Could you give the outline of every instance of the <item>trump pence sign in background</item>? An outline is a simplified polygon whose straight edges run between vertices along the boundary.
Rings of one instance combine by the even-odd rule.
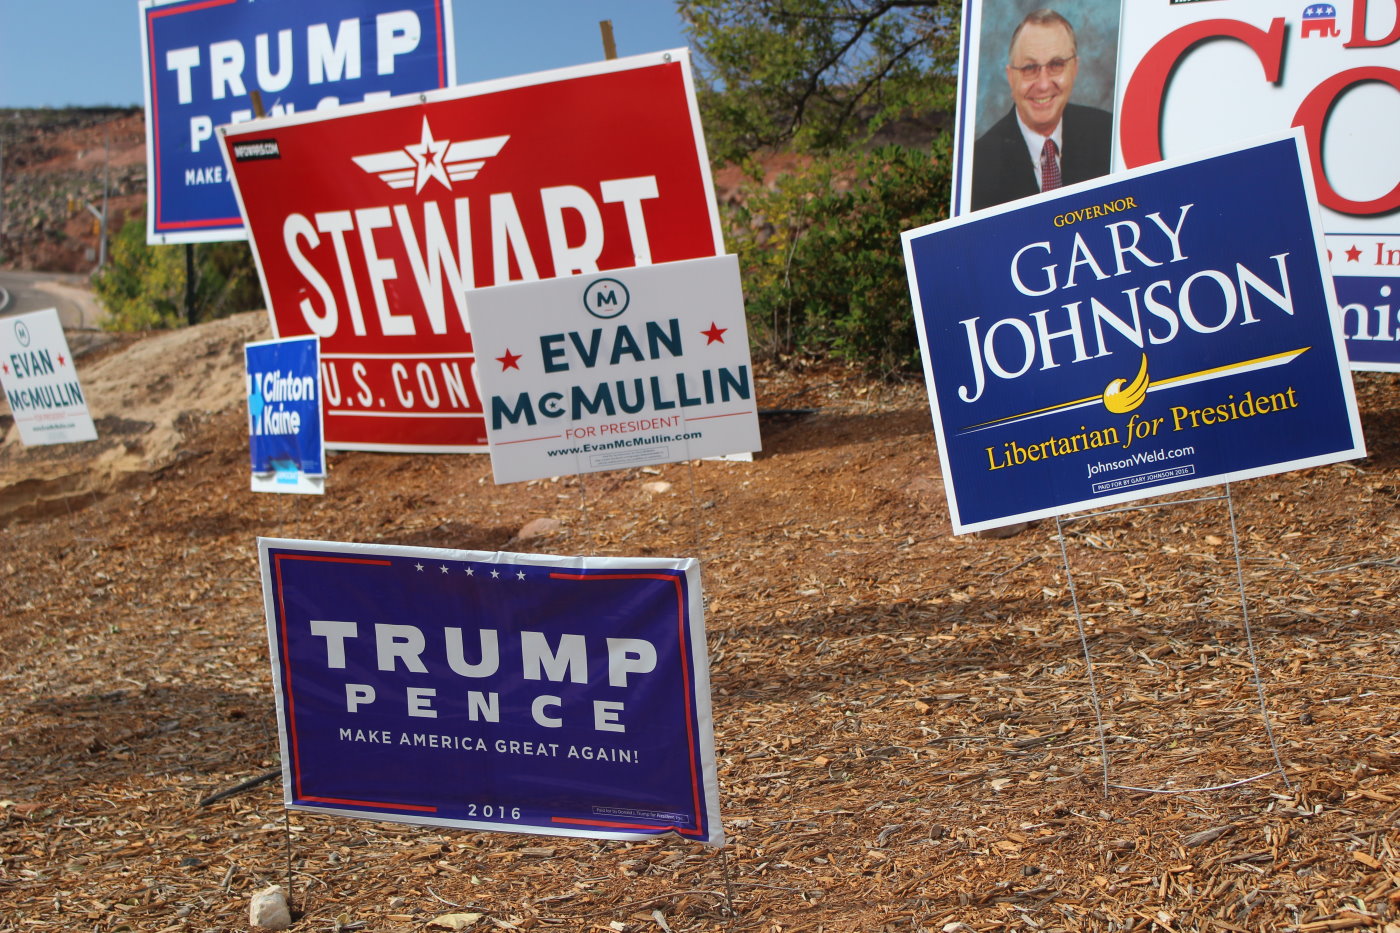
[[[1301,133],[1283,139],[1191,163],[1158,166],[1084,183],[904,234],[904,247],[954,530],[962,532],[1365,455],[1338,319],[1330,313],[1331,289]]]
[[[338,815],[466,828],[605,838],[651,837],[672,832],[699,842],[722,844],[698,563],[691,559],[569,558],[504,553],[260,539],[259,544],[288,806]]]
[[[298,115],[230,127],[223,142],[257,258],[277,336],[315,334],[321,338],[327,446],[371,450],[468,451],[487,447],[464,295],[472,288],[721,254],[722,242],[686,51],[680,50],[438,91],[337,117]]]
[[[245,232],[215,134],[216,126],[253,119],[255,110],[251,95],[258,92],[267,111],[274,115],[326,108],[455,84],[451,0],[298,0],[294,3],[245,0],[142,0],[140,7],[146,113],[149,203],[147,224],[148,242],[177,243],[244,239]]]

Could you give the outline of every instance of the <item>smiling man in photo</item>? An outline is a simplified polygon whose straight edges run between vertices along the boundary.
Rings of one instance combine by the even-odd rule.
[[[978,210],[1109,173],[1112,115],[1106,111],[1069,102],[1079,67],[1079,52],[1073,26],[1061,14],[1049,9],[1039,9],[1027,15],[1012,34],[1005,71],[1013,105],[1009,112],[976,141],[974,148],[971,208]]]

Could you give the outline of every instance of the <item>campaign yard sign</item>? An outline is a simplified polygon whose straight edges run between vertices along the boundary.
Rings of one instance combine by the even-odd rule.
[[[250,232],[276,336],[315,334],[322,340],[327,442],[333,448],[431,452],[485,451],[487,441],[465,301],[468,289],[723,254],[723,246],[686,49],[441,90],[333,117],[299,114],[229,128],[223,143]]]
[[[493,471],[497,483],[752,452],[761,446],[737,257],[723,256],[473,291],[468,296],[471,331],[481,361],[477,371],[484,401]]]
[[[322,440],[318,338],[312,337],[245,343],[252,490],[256,492],[323,494],[326,468]]]
[[[46,309],[0,318],[0,382],[10,407],[22,443],[30,446],[96,440],[97,434],[76,371],[57,310]]]
[[[1017,0],[970,0],[963,4],[963,45],[955,153],[954,214],[979,209],[976,190],[984,154],[997,152],[993,123],[1012,109],[1012,95],[1020,86],[1025,113],[1032,98],[1048,109],[1064,108],[1060,141],[1066,181],[1082,181],[1085,153],[1093,153],[1093,174],[1143,166],[1164,158],[1178,159],[1300,127],[1308,141],[1308,163],[1317,195],[1352,369],[1400,371],[1400,158],[1400,0],[1339,0],[1335,3],[1267,0],[1209,0],[1205,2],[1122,0],[1060,0],[1051,6],[1070,21],[1076,33],[1075,55],[1053,79],[1041,73],[1035,83],[1006,70],[1010,38],[1028,7]],[[1026,151],[1019,155],[1028,188],[1015,196],[1037,192]]]
[[[145,92],[149,202],[147,236],[150,243],[183,243],[245,239],[243,223],[214,132],[219,125],[252,120],[256,112],[251,96],[256,91],[271,115],[324,109],[401,94],[445,87],[455,83],[451,0],[298,0],[294,3],[247,0],[143,0],[139,3]]]
[[[1291,136],[1193,162],[1163,163],[904,233],[904,252],[954,531],[965,532],[1365,455],[1338,319],[1328,310],[1332,295],[1302,134]]]
[[[288,807],[353,817],[474,829],[619,839],[652,837],[671,832],[695,841],[722,845],[699,571],[694,559],[586,558],[272,539],[258,539]]]
[[[1309,166],[1318,197],[1350,362],[1353,369],[1400,371],[1400,157],[1400,0],[1340,0],[1336,3],[1265,0],[1213,0],[1209,3],[1167,4],[1124,2],[1119,70],[1121,164],[1134,168],[1165,156],[1179,158],[1233,141],[1298,127],[1305,133]]]

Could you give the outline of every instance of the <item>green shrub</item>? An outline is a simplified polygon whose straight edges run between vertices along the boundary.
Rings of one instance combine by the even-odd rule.
[[[947,217],[949,184],[948,138],[940,136],[932,152],[896,146],[867,151],[815,157],[807,166],[776,180],[771,186],[753,185],[742,194],[740,205],[727,209],[731,238],[740,257],[750,327],[756,352],[776,357],[794,354],[827,355],[860,363],[874,372],[888,376],[919,369],[917,342],[899,232]]]
[[[144,217],[128,219],[111,243],[108,264],[93,277],[94,289],[108,311],[103,326],[110,330],[127,331],[178,327],[262,307],[264,303],[252,253],[245,242],[193,244],[195,278],[192,296],[187,290],[187,248],[183,246],[153,246],[146,243]]]
[[[145,243],[145,220],[138,217],[127,221],[111,241],[108,263],[93,276],[94,290],[106,309],[103,325],[107,330],[130,331],[175,327],[182,323],[185,275],[183,252],[179,247],[151,247]]]

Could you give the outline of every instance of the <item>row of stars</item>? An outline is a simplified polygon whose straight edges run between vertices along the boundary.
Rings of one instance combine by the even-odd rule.
[[[59,354],[56,358],[61,367],[66,367],[66,360],[64,354]],[[9,375],[11,371],[8,363],[0,364],[0,370],[3,370],[4,375]]]
[[[491,579],[500,579],[501,573],[498,569],[492,568],[490,572]],[[526,580],[526,575],[524,571],[518,571],[514,574],[517,580]],[[468,566],[464,568],[467,576],[475,576],[474,567]],[[445,565],[439,565],[439,569],[442,574],[450,574],[450,568]],[[415,563],[414,568],[420,573],[425,571],[425,565],[421,563]]]
[[[524,355],[512,353],[510,349],[506,348],[504,356],[494,358],[501,363],[501,372],[511,369],[520,370],[519,363]],[[706,346],[718,342],[724,344],[723,334],[730,328],[720,328],[716,323],[712,321],[709,329],[698,332],[707,338]]]

